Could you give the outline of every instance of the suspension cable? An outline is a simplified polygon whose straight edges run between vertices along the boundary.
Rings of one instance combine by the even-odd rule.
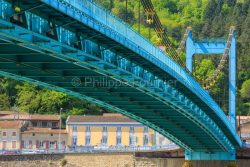
[[[185,68],[186,68],[184,62],[183,62],[178,54],[174,48],[173,48],[171,43],[167,35],[166,31],[161,23],[159,18],[156,12],[155,11],[152,3],[151,0],[141,0],[141,3],[144,9],[145,13],[147,17],[147,18],[146,22],[151,25],[156,33],[158,38],[161,40],[161,44],[165,47],[166,52],[177,62],[182,66]]]
[[[224,68],[226,64],[227,60],[229,56],[229,53],[231,46],[233,34],[236,28],[233,26],[231,26],[229,31],[229,35],[227,40],[225,49],[222,57],[218,66],[217,67],[217,68],[213,74],[214,75],[212,75],[205,80],[201,82],[203,83],[205,89],[207,90],[212,88],[218,80],[220,75],[219,75]]]

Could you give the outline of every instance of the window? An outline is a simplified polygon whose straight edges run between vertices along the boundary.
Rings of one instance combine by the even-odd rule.
[[[42,122],[37,122],[37,126],[40,127],[42,127]]]
[[[12,141],[12,148],[14,148],[15,150],[16,146],[16,141]]]
[[[39,144],[39,148],[44,149],[46,148],[46,141],[40,141]]]
[[[121,133],[122,132],[122,128],[121,127],[117,127],[117,133],[120,132]]]
[[[136,145],[137,141],[137,137],[133,135],[132,134],[129,138],[129,145]]]
[[[103,127],[103,131],[102,129],[103,132],[107,132],[107,127]]]
[[[37,127],[37,122],[32,122],[32,126],[35,127]]]
[[[85,145],[90,145],[90,140],[91,142],[90,136],[86,136],[85,139]]]
[[[143,144],[144,146],[148,145],[148,135],[144,135],[143,140]]]
[[[122,128],[121,127],[117,127],[116,134],[116,145],[121,145],[121,139],[122,141],[121,136]]]
[[[121,145],[121,136],[117,136],[116,139],[116,145]]]
[[[148,127],[144,127],[144,133],[148,133]]]
[[[88,125],[85,130],[86,130],[85,137],[85,145],[90,145],[90,135],[91,137],[90,132],[90,128]]]
[[[88,125],[86,128],[86,132],[90,132],[90,127]]]
[[[73,137],[72,141],[72,145],[75,146],[77,145],[77,138],[75,137]]]
[[[49,146],[50,149],[55,149],[56,147],[56,142],[54,141],[50,141]]]
[[[107,136],[107,127],[103,127],[102,132],[102,136]]]
[[[130,132],[129,130],[130,134],[134,134],[134,127],[130,127]]]
[[[134,127],[130,127],[129,134],[129,145],[134,145],[135,141],[134,131]]]
[[[102,144],[105,145],[107,144],[107,136],[103,136],[102,139]]]
[[[73,126],[73,132],[77,132],[77,127],[75,126]]]
[[[57,127],[57,122],[52,122],[52,127]]]
[[[47,122],[42,122],[42,127],[47,127]]]
[[[33,133],[32,136],[35,136],[35,133]]]
[[[7,136],[7,132],[3,132],[3,136]]]
[[[107,127],[103,127],[102,130],[102,144],[106,145],[107,143]]]
[[[16,136],[16,132],[12,132],[12,136]]]
[[[50,135],[53,136],[53,134]]]
[[[7,141],[2,141],[2,149],[6,149],[7,147]]]
[[[29,141],[27,140],[25,141],[24,142],[24,148],[29,148]]]
[[[133,136],[130,136],[129,139],[129,145],[133,145]]]
[[[52,123],[50,122],[48,122],[47,126],[51,128],[52,127]]]
[[[32,140],[29,140],[29,149],[32,149]]]

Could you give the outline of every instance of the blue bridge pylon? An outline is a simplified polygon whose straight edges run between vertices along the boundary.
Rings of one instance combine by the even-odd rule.
[[[0,75],[14,79],[27,82],[50,89],[60,91],[72,96],[82,99],[106,108],[111,111],[123,114],[153,129],[168,138],[193,155],[191,159],[217,159],[230,160],[235,159],[235,150],[241,147],[242,143],[234,128],[221,109],[210,96],[192,77],[189,73],[163,52],[121,20],[111,14],[90,0],[22,0],[18,1],[6,0],[0,0]]]
[[[209,54],[227,54],[228,59],[229,63],[229,117],[232,125],[236,130],[236,33],[234,29],[234,27],[231,27],[228,40],[224,38],[202,39],[193,39],[192,35],[192,31],[189,31],[186,43],[186,65],[187,69],[191,72],[193,71],[192,65],[193,61],[193,57],[196,55]]]

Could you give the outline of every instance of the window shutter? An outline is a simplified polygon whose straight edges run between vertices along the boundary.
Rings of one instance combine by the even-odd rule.
[[[29,140],[29,148],[32,149],[32,142],[33,141]]]
[[[38,139],[36,142],[36,148],[39,148],[40,147],[40,143]]]
[[[46,141],[46,149],[50,148],[49,147],[49,141]]]
[[[24,147],[24,141],[22,139],[21,144],[21,149],[25,148]]]
[[[65,141],[63,141],[62,144],[62,148],[65,148]]]

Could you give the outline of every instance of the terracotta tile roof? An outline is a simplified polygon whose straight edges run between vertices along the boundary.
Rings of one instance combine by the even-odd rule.
[[[20,129],[22,127],[24,122],[22,121],[0,121],[0,129]]]
[[[104,122],[126,122],[135,123],[137,122],[127,117],[123,116],[119,114],[115,115],[116,114],[112,114],[108,115],[106,114],[104,115],[91,115],[83,116],[77,115],[69,116],[67,120],[67,123],[71,123],[76,122],[80,123],[81,121],[81,123],[86,122],[101,122],[99,123]]]
[[[35,115],[31,115],[31,119],[34,120],[46,120],[55,121],[59,121],[60,120],[60,116],[58,115],[43,115],[39,114],[41,115],[37,114],[33,114]]]
[[[15,113],[15,111],[0,111],[0,115],[6,115]]]
[[[17,113],[13,114],[2,116],[1,115],[0,120],[18,120],[16,119],[21,120],[29,120],[30,119],[30,115],[26,114],[15,114]]]
[[[25,131],[21,132],[24,134],[33,133],[37,133],[50,134],[52,133],[57,134],[61,133],[62,134],[67,134],[67,131],[64,129],[58,129],[46,128],[42,128],[28,127]]]
[[[18,114],[19,113],[14,113],[16,114],[12,114],[3,116],[0,117],[0,120],[12,120],[16,119],[23,120],[38,120],[53,121],[58,121],[60,120],[60,116],[58,115],[46,115],[36,114],[32,115],[20,113]]]

